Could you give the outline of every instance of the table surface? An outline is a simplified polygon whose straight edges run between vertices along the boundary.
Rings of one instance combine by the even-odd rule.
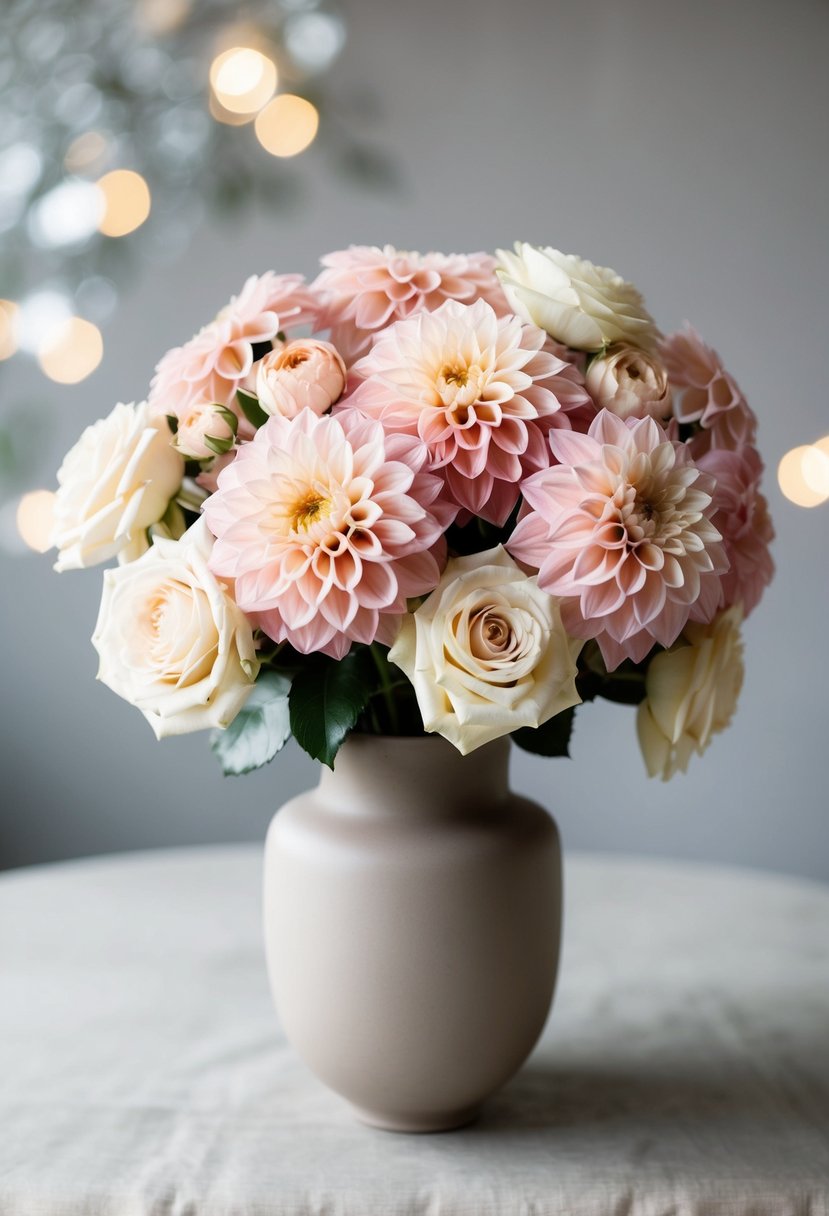
[[[566,860],[566,926],[559,992],[542,1041],[520,1075],[490,1102],[478,1124],[456,1133],[416,1137],[386,1133],[356,1124],[343,1104],[310,1076],[281,1037],[267,987],[259,921],[261,855],[252,847],[138,853],[0,875],[0,1213],[4,1216],[375,1216],[829,1216],[829,888],[793,879],[701,866],[575,856]]]

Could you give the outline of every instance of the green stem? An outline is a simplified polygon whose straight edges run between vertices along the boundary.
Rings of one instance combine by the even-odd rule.
[[[398,685],[392,679],[387,658],[377,643],[372,643],[370,647],[371,654],[380,679],[381,689],[385,702],[391,730],[394,735],[400,735],[400,725],[396,700],[394,696],[394,688]]]

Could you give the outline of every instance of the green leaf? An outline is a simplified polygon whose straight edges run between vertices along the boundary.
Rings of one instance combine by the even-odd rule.
[[[177,416],[169,414],[165,416],[170,430],[174,436],[178,432],[179,421]]]
[[[238,389],[236,395],[239,405],[249,422],[258,429],[267,421],[268,417],[267,413],[262,409],[256,396],[249,393],[241,389]]]
[[[289,696],[291,729],[297,741],[311,756],[333,769],[336,755],[348,733],[355,725],[372,692],[365,651],[354,649],[342,660],[323,658],[307,664],[293,679]]]
[[[220,761],[225,776],[241,775],[267,764],[285,744],[291,733],[288,697],[291,681],[286,677],[273,671],[263,671],[260,675],[248,699],[240,712],[225,730],[214,731],[211,738],[211,749]]]
[[[511,737],[518,746],[531,753],[548,757],[569,756],[569,746],[575,714],[575,707],[570,707],[550,719],[539,728],[522,728],[512,733]]]
[[[234,437],[218,438],[205,434],[204,439],[205,446],[217,455],[225,455],[234,445],[235,441]]]

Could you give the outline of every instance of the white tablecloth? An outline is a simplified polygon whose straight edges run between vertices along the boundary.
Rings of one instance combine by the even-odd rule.
[[[477,1126],[444,1136],[399,1136],[363,1127],[308,1074],[281,1038],[267,991],[259,923],[260,851],[242,847],[162,852],[18,871],[0,877],[0,1215],[19,1216],[450,1216],[829,1216],[829,889],[794,880],[703,867],[568,857],[565,944],[558,996],[544,1038],[522,1073],[492,1101]]]

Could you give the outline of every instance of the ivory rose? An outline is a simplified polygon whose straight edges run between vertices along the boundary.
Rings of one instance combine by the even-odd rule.
[[[204,519],[198,520],[178,542],[157,537],[151,549],[135,562],[105,572],[103,596],[93,641],[100,658],[98,678],[120,696],[141,710],[158,739],[212,727],[226,728],[235,717],[251,692],[259,667],[250,624],[229,593],[207,568],[213,541]]]
[[[575,685],[576,660],[581,644],[569,638],[562,625],[557,601],[539,589],[536,578],[526,576],[500,545],[489,551],[451,560],[435,590],[413,614],[406,616],[388,658],[403,670],[413,684],[426,731],[442,734],[464,755],[521,727],[536,727],[580,701]]]
[[[133,404],[118,403],[107,417],[86,428],[64,459],[57,476],[59,487],[56,495],[54,542],[59,551],[55,569],[61,571],[92,566],[118,556],[119,561],[132,560],[148,548],[147,529],[161,519],[181,484],[185,464],[170,442],[172,437],[165,419],[151,418],[147,403]]]
[[[270,415],[278,415],[291,419],[307,407],[319,416],[323,414],[341,397],[346,381],[346,367],[334,345],[314,338],[291,341],[281,348],[265,355],[257,366],[256,389],[262,409]]]
[[[548,247],[540,248],[517,241],[514,252],[499,250],[496,270],[508,301],[519,317],[544,329],[556,340],[576,350],[598,351],[611,342],[626,342],[644,349],[654,349],[659,334],[638,290],[611,269],[595,265],[588,260]]]
[[[614,343],[603,353],[593,359],[586,373],[585,384],[598,408],[606,408],[623,419],[649,416],[661,421],[670,416],[672,408],[671,392],[665,368],[656,357],[645,351],[625,343]]]
[[[708,625],[690,624],[684,629],[683,644],[658,654],[651,660],[646,677],[646,699],[639,705],[637,723],[639,741],[649,775],[667,780],[678,771],[685,772],[692,753],[703,754],[714,734],[726,728],[735,711],[744,673],[740,628],[743,616],[740,606],[735,605],[722,612]]]

